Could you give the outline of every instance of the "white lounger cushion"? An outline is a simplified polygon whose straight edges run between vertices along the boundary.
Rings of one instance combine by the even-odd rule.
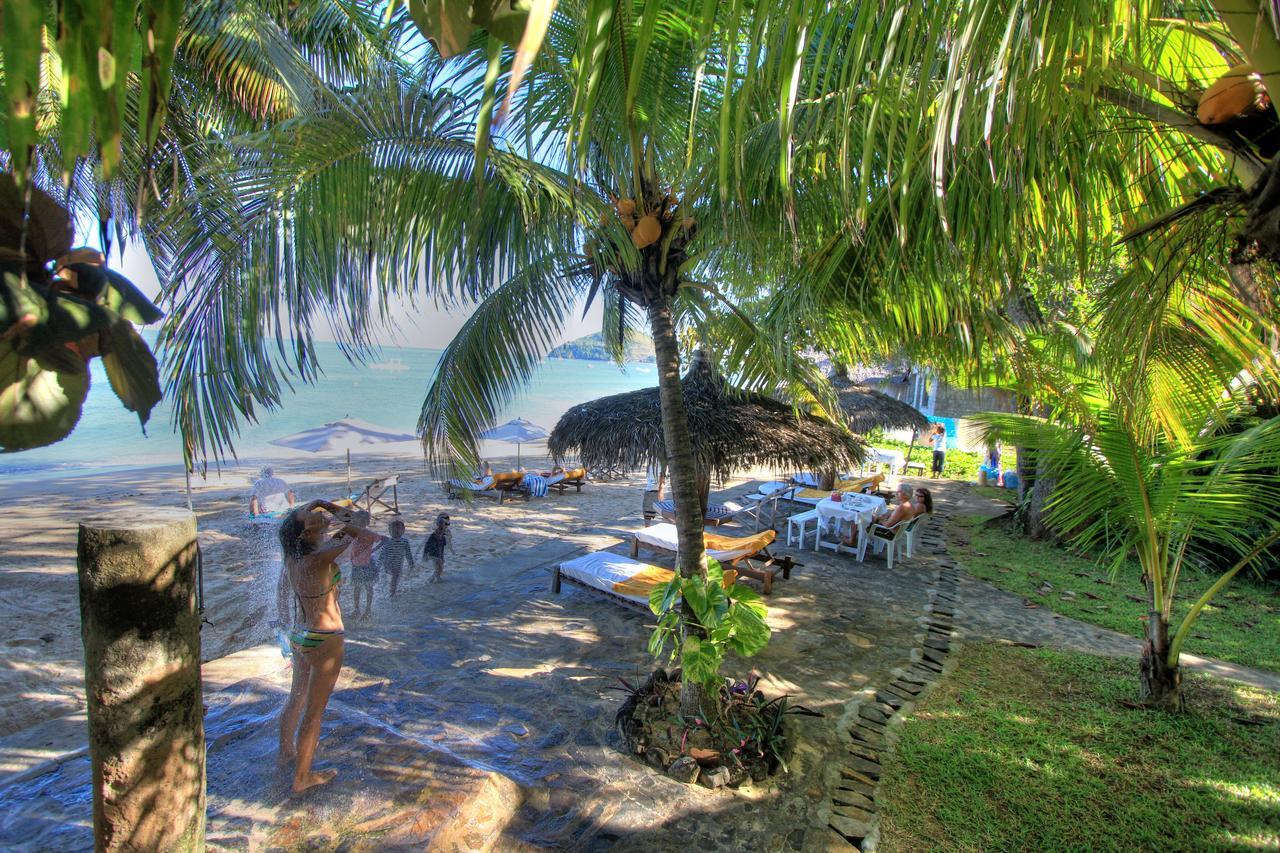
[[[603,551],[591,553],[560,564],[561,574],[611,594],[626,598],[648,606],[648,597],[618,593],[614,585],[628,580],[642,571],[656,568],[623,555]]]
[[[676,525],[669,523],[661,523],[642,528],[635,535],[642,545],[672,552],[678,552],[678,539]],[[723,562],[729,562],[755,553],[758,549],[750,547],[727,550],[707,549],[708,556]]]

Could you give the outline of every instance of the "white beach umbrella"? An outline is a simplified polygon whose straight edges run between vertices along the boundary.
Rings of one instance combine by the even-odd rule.
[[[517,444],[517,467],[520,463],[520,448],[523,443],[529,443],[544,440],[549,436],[546,429],[522,418],[516,418],[508,422],[480,433],[480,438],[487,440],[513,443]]]
[[[355,418],[346,417],[340,420],[270,441],[273,445],[315,453],[335,452],[345,449],[347,465],[347,487],[349,493],[351,486],[351,450],[380,444],[418,441],[418,436]]]

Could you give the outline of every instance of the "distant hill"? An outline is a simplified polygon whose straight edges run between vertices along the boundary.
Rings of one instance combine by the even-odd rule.
[[[556,358],[603,361],[610,361],[611,357],[606,348],[601,333],[596,333],[562,344],[551,351],[549,355]],[[652,362],[656,361],[652,341],[642,334],[634,333],[628,337],[625,349],[625,362]]]

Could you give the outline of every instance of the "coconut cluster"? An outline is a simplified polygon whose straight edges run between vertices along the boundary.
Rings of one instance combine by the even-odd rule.
[[[603,229],[610,224],[610,217],[615,214],[629,235],[636,249],[642,250],[660,241],[669,228],[679,228],[682,233],[691,236],[696,226],[695,219],[681,215],[679,208],[679,199],[669,191],[650,199],[642,199],[639,203],[633,198],[613,198],[613,214],[607,212],[601,217],[600,224]]]

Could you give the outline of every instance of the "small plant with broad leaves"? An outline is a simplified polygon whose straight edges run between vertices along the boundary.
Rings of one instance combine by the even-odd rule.
[[[650,608],[659,619],[649,641],[649,652],[660,660],[669,644],[671,661],[679,660],[684,676],[715,694],[723,682],[719,672],[727,651],[731,650],[742,657],[750,657],[761,651],[769,642],[770,630],[765,621],[766,608],[760,595],[745,585],[733,583],[725,587],[723,567],[713,559],[708,561],[707,577],[683,578],[677,575],[669,582],[654,589],[650,595]],[[681,638],[681,600],[688,604],[692,619],[687,622]]]
[[[126,408],[136,413],[144,426],[161,395],[156,359],[133,325],[156,322],[163,313],[126,278],[106,268],[104,255],[89,247],[73,248],[73,231],[69,214],[61,204],[31,185],[19,188],[10,174],[0,174],[0,452],[14,452],[51,444],[69,435],[78,422],[90,382],[88,361],[100,356],[110,385]]]

